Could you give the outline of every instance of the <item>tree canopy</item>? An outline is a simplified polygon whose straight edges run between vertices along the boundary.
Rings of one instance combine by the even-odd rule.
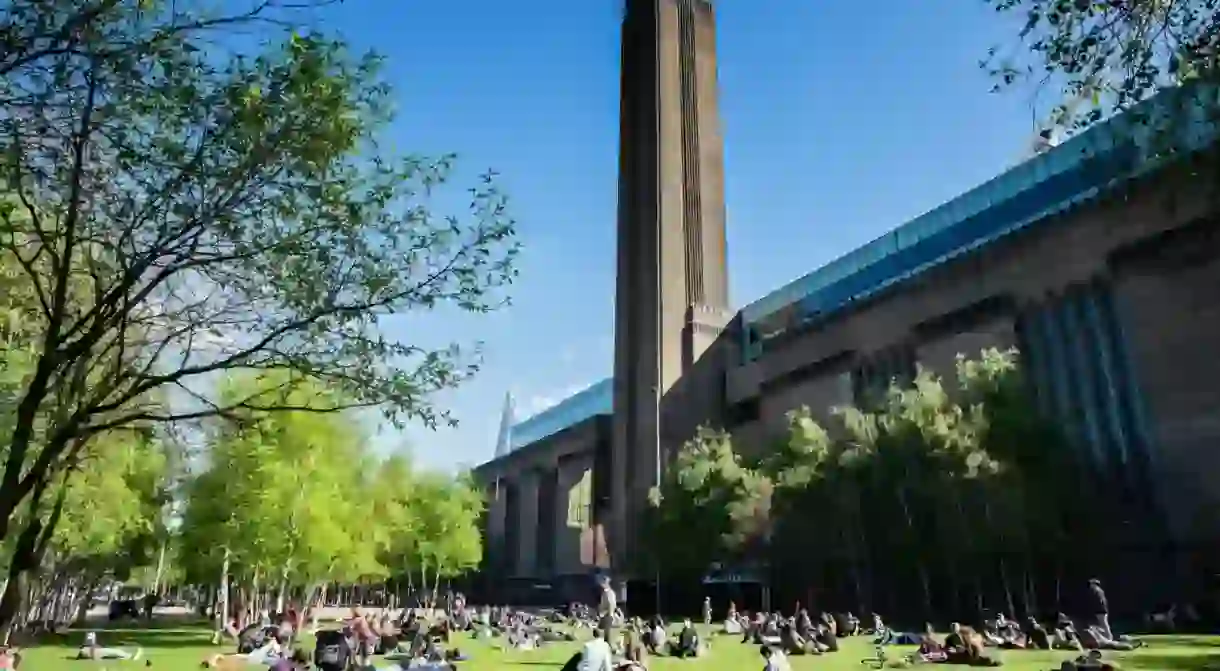
[[[455,421],[432,397],[468,379],[480,366],[478,343],[427,344],[414,338],[422,318],[442,310],[481,314],[505,305],[518,251],[514,222],[492,172],[478,177],[457,201],[445,193],[458,171],[455,157],[400,154],[380,141],[393,112],[393,94],[376,55],[356,53],[340,38],[305,20],[309,9],[334,0],[261,0],[188,4],[167,0],[49,0],[14,4],[0,17],[0,426],[0,535],[10,568],[3,618],[16,618],[24,577],[56,592],[151,569],[160,583],[167,558],[188,574],[213,579],[227,566],[237,579],[296,585],[385,575],[427,555],[433,571],[460,572],[480,550],[467,529],[477,507],[463,482],[411,472],[425,491],[449,495],[445,503],[413,501],[411,525],[424,525],[419,547],[386,565],[381,530],[363,522],[372,505],[359,494],[372,484],[375,467],[365,431],[348,411],[371,408],[385,421],[430,426]]]
[[[379,325],[386,316],[416,315],[443,308],[483,313],[504,303],[503,289],[515,277],[514,223],[491,176],[470,190],[466,217],[432,211],[429,196],[452,175],[453,159],[394,155],[377,142],[379,132],[391,117],[391,89],[381,77],[378,57],[353,54],[344,42],[322,33],[286,29],[283,19],[266,15],[276,3],[261,3],[248,13],[217,15],[158,0],[54,1],[16,4],[3,18],[4,57],[0,57],[0,175],[0,261],[11,315],[18,315],[27,372],[17,380],[0,487],[0,536],[25,498],[64,467],[91,437],[115,428],[295,409],[279,391],[317,382],[337,391],[331,407],[309,406],[316,413],[351,407],[377,407],[391,420],[434,424],[451,418],[429,401],[430,394],[465,380],[478,366],[477,356],[456,344],[434,348],[388,337]],[[223,395],[216,388],[216,377],[237,370],[277,373],[279,386],[252,388],[249,396]],[[250,53],[230,30],[236,25],[264,29],[267,47]]]
[[[768,566],[773,590],[797,600],[807,599],[806,586],[816,586],[820,608],[886,613],[910,622],[944,618],[974,618],[987,609],[1033,614],[1061,606],[1060,582],[1085,570],[1105,569],[1107,538],[1095,530],[1110,493],[1034,406],[1024,381],[1017,352],[990,349],[971,359],[960,356],[951,386],[930,371],[920,370],[909,384],[896,383],[871,404],[833,409],[834,421],[823,428],[806,407],[789,412],[787,434],[775,445],[742,445],[725,432],[705,430],[678,451],[664,473],[645,531],[659,567],[669,575],[706,573],[713,564]]]
[[[257,594],[259,585],[276,587],[281,607],[286,594],[297,594],[300,600],[311,604],[322,584],[379,581],[394,576],[419,575],[421,587],[475,568],[483,555],[480,522],[483,509],[482,493],[463,475],[454,476],[415,469],[404,455],[375,458],[358,421],[347,413],[318,414],[303,410],[276,414],[239,427],[227,424],[214,435],[207,465],[189,479],[179,541],[188,579],[192,584],[242,585]]]
[[[1000,14],[1014,19],[1018,30],[1011,41],[992,49],[983,65],[995,79],[997,90],[1030,85],[1051,90],[1055,95],[1047,127],[1076,132],[1111,114],[1127,111],[1164,89],[1189,84],[1213,86],[1220,82],[1220,4],[1213,0],[1186,0],[1172,3],[1159,0],[1129,0],[1118,2],[1063,0],[983,0]],[[1213,92],[1208,111],[1214,121],[1218,108]],[[1177,115],[1157,121],[1179,121]]]

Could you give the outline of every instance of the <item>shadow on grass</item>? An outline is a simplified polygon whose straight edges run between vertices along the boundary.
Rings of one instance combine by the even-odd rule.
[[[40,638],[39,643],[45,645],[75,647],[83,644],[86,631],[98,631],[99,641],[103,646],[126,648],[138,646],[148,650],[190,648],[211,648],[211,633],[205,630],[197,629],[136,629],[74,630],[62,635],[54,635]]]
[[[1166,647],[1181,648],[1197,648],[1214,649],[1220,652],[1220,638],[1213,636],[1183,635],[1157,635],[1147,638],[1148,642],[1158,648]]]
[[[1220,653],[1210,654],[1192,653],[1178,655],[1168,654],[1145,654],[1132,657],[1121,662],[1122,668],[1126,670],[1171,671],[1220,671]]]
[[[158,616],[152,620],[139,620],[125,619],[116,621],[91,619],[73,628],[81,630],[104,631],[180,629],[187,628],[208,628],[212,626],[211,622],[203,618],[193,615],[169,615],[167,616]]]

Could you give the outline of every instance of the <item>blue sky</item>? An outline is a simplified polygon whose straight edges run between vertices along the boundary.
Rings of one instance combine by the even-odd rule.
[[[326,12],[324,22],[357,45],[384,53],[401,112],[390,134],[400,152],[457,152],[471,174],[491,167],[501,173],[526,247],[512,308],[490,317],[401,319],[388,326],[395,336],[485,342],[485,367],[478,379],[440,398],[462,420],[459,429],[381,437],[388,444],[408,443],[419,461],[433,467],[472,465],[491,457],[503,394],[512,389],[521,414],[535,411],[609,374],[612,362],[618,83],[618,25],[621,0],[348,0]],[[977,66],[989,47],[1011,33],[982,0],[717,0],[722,122],[725,133],[731,301],[739,307],[1005,170],[1027,153],[1035,127],[1029,97],[989,94],[990,83]]]

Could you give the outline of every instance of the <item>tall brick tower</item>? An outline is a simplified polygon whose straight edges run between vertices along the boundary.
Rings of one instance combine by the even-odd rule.
[[[618,573],[631,553],[632,525],[646,501],[648,489],[658,481],[668,443],[663,401],[698,361],[710,343],[698,326],[702,315],[719,315],[728,309],[722,131],[719,118],[714,13],[711,0],[626,0],[622,26],[620,146],[615,353],[614,427],[611,457],[609,541]]]

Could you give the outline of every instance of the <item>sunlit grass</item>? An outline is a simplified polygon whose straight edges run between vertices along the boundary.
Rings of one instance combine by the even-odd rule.
[[[139,661],[77,661],[72,659],[84,632],[70,632],[66,639],[27,650],[23,669],[30,671],[79,671],[90,668],[111,670],[144,668],[173,669],[193,669],[212,654],[231,651],[231,646],[220,647],[209,645],[209,634],[205,629],[183,626],[151,629],[117,629],[100,631],[101,643],[114,646],[142,646],[145,656]],[[1127,669],[1154,671],[1201,671],[1220,668],[1220,637],[1152,637],[1148,647],[1134,653],[1109,655]],[[532,667],[559,669],[579,644],[554,644],[537,651],[502,651],[486,643],[459,638],[453,643],[472,659],[458,667],[465,671],[486,671],[516,668],[525,671]],[[710,655],[697,660],[652,659],[649,670],[702,669],[708,671],[746,671],[762,669],[762,662],[757,647],[740,643],[738,637],[713,637]],[[792,667],[798,671],[841,671],[862,669],[861,660],[872,655],[873,649],[865,639],[848,639],[838,653],[819,657],[800,657],[792,659]],[[1009,651],[1001,653],[1005,668],[1020,671],[1045,671],[1056,669],[1062,661],[1073,656],[1066,653]],[[905,650],[895,649],[892,656],[899,657]]]

